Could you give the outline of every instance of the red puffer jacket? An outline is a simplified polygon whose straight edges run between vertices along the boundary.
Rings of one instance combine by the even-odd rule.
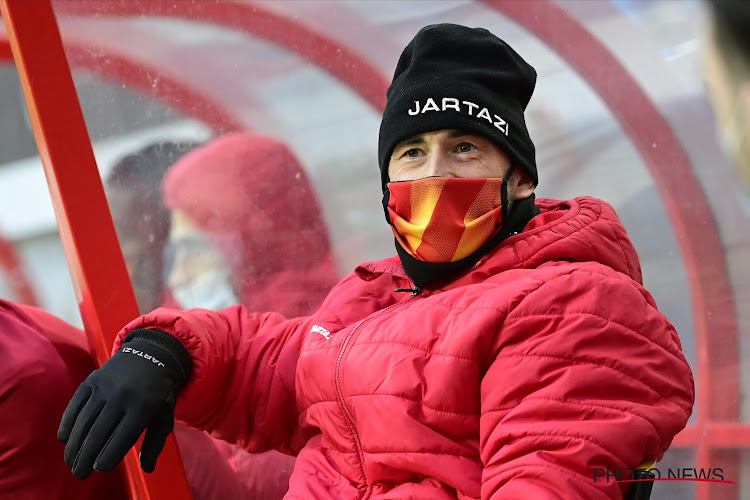
[[[363,265],[337,285],[314,316],[285,320],[279,313],[251,314],[239,305],[215,313],[203,310],[184,312],[160,309],[129,324],[120,334],[115,350],[128,331],[142,327],[163,329],[181,339],[195,361],[192,379],[179,396],[177,417],[255,452],[273,448],[299,454],[285,499],[586,499],[621,498],[619,484],[594,479],[594,468],[634,468],[647,458],[660,458],[690,416],[694,394],[693,379],[676,333],[642,285],[638,256],[610,205],[587,197],[568,201],[538,200],[542,214],[533,219],[521,234],[509,238],[473,268],[446,284],[426,288],[416,296],[393,290],[411,286],[396,258]]]

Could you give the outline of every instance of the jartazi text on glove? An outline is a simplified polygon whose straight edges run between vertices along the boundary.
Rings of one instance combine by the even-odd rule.
[[[127,353],[131,353],[144,358],[144,359],[149,360],[161,367],[166,366],[160,361],[151,355],[143,353],[142,351],[136,350],[129,347],[123,347],[121,352]]]

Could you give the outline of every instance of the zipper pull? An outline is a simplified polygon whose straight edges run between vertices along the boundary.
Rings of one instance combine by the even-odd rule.
[[[394,289],[394,293],[405,292],[411,292],[411,295],[414,296],[418,295],[421,292],[422,288],[415,285],[413,288],[400,288]]]

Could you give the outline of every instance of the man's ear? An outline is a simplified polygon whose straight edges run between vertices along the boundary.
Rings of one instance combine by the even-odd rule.
[[[738,149],[735,160],[740,174],[740,178],[744,181],[746,189],[750,189],[750,77],[741,84],[738,105],[743,107],[743,123],[741,126],[745,129],[738,132],[743,135],[739,138],[740,143]]]
[[[534,182],[525,170],[524,168],[518,167],[514,171],[511,177],[511,182],[516,186],[513,190],[513,200],[519,200],[527,198],[533,194],[535,187]]]

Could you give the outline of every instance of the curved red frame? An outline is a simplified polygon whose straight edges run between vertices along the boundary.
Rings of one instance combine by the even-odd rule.
[[[34,306],[38,306],[38,301],[32,285],[24,271],[14,245],[0,235],[0,266],[2,266],[8,278],[8,284],[17,299],[23,303]],[[13,63],[13,57],[9,43],[0,41],[0,60],[4,60]]]
[[[7,61],[14,65],[14,60],[11,48],[7,38],[0,44],[0,60]],[[5,34],[0,33],[0,37],[5,37]]]
[[[181,80],[154,66],[150,66],[110,49],[104,53],[100,50],[94,51],[91,44],[73,41],[66,37],[65,47],[67,56],[73,67],[85,70],[96,75],[104,80],[125,84],[134,88],[153,98],[167,102],[171,108],[202,121],[217,133],[222,133],[245,128],[241,119],[204,93]],[[106,66],[101,64],[96,52],[101,56],[105,55],[108,61]],[[160,83],[154,87],[152,78],[157,75]]]
[[[637,83],[611,53],[578,22],[553,3],[532,1],[487,2],[487,6],[500,12],[535,34],[577,70],[602,97],[633,142],[653,176],[674,227],[685,260],[693,301],[698,353],[698,429],[688,428],[675,442],[698,447],[698,464],[708,466],[710,444],[726,441],[727,432],[739,432],[739,436],[748,437],[747,426],[736,423],[738,408],[738,372],[736,362],[737,328],[733,294],[715,220],[688,158],[665,119]],[[207,22],[239,30],[282,46],[301,55],[337,77],[361,95],[378,110],[383,110],[387,81],[363,57],[340,46],[303,24],[267,10],[257,3],[251,6],[237,2],[224,2],[220,5],[211,2],[90,2],[55,2],[56,11],[77,14],[141,15],[146,14]],[[709,331],[722,331],[722,344],[718,345],[709,343]],[[720,379],[722,398],[712,397],[709,389],[716,391],[711,381]],[[691,204],[680,205],[675,193],[691,200]],[[705,499],[708,490],[699,489],[699,495]]]
[[[32,285],[26,274],[14,245],[9,241],[0,235],[0,265],[5,271],[7,279],[7,283],[17,301],[32,306],[38,306],[38,302],[36,294]]]
[[[239,117],[199,90],[155,66],[146,64],[125,54],[109,49],[103,50],[99,47],[94,47],[91,42],[66,38],[65,43],[65,52],[71,67],[88,72],[106,81],[129,86],[148,96],[166,103],[171,108],[179,111],[185,115],[202,121],[217,133],[227,132],[246,128]],[[14,63],[8,39],[0,32],[0,62]],[[159,85],[153,86],[154,75],[159,78]],[[100,58],[107,58],[108,64],[101,64]]]
[[[124,1],[124,2],[66,0],[53,2],[56,12],[69,14],[125,16],[144,15],[173,18],[213,24],[237,30],[262,39],[298,54],[340,80],[378,110],[383,111],[386,100],[385,92],[390,82],[363,56],[301,22],[272,11],[258,3],[237,1],[210,2],[198,1],[193,2],[152,0],[141,2]]]

